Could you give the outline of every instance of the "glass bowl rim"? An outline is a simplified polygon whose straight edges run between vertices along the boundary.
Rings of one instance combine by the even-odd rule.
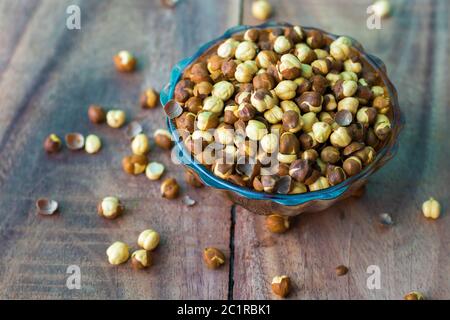
[[[404,118],[398,102],[398,97],[396,89],[388,77],[385,65],[380,58],[366,52],[361,44],[350,36],[344,36],[351,39],[353,46],[357,48],[367,62],[377,71],[388,90],[391,101],[393,118],[391,124],[393,129],[389,138],[384,147],[378,151],[374,161],[363,169],[360,173],[349,178],[337,185],[324,189],[298,194],[276,194],[259,192],[249,188],[239,186],[216,176],[203,165],[196,161],[183,145],[172,120],[167,117],[167,125],[174,138],[179,158],[183,164],[194,170],[207,185],[216,188],[234,192],[248,199],[265,200],[270,200],[283,205],[298,205],[313,200],[328,200],[337,198],[341,195],[354,183],[371,175],[394,156],[398,148],[398,137],[404,125]],[[235,34],[240,33],[252,28],[263,29],[281,27],[293,27],[290,23],[268,22],[256,26],[240,25],[228,29],[223,35],[204,44],[191,56],[180,61],[172,69],[169,82],[161,92],[160,99],[163,106],[167,104],[173,97],[175,87],[182,75],[185,69],[193,63],[204,53],[219,42],[228,38]],[[341,36],[314,27],[302,26],[305,31],[317,30],[334,39]]]

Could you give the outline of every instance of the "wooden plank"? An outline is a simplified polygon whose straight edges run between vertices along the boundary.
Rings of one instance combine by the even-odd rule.
[[[152,145],[151,160],[162,161],[167,167],[166,177],[174,176],[182,183],[183,195],[188,194],[200,204],[186,209],[181,200],[171,201],[160,199],[158,183],[152,183],[143,176],[135,178],[127,176],[121,171],[121,158],[129,152],[128,142],[122,131],[89,124],[86,115],[87,106],[92,103],[125,109],[129,118],[141,121],[149,134],[164,125],[164,116],[160,110],[142,111],[138,105],[138,96],[149,84],[160,90],[168,80],[171,67],[180,59],[193,53],[200,44],[219,35],[227,28],[238,23],[239,1],[184,1],[174,10],[163,8],[159,1],[136,0],[132,2],[114,1],[35,1],[21,0],[0,4],[1,49],[0,54],[0,98],[2,112],[0,116],[0,240],[2,244],[2,257],[0,261],[0,298],[54,298],[117,299],[204,298],[225,299],[228,294],[229,265],[217,272],[206,270],[201,261],[201,252],[204,246],[219,246],[228,256],[231,203],[210,190],[189,190],[183,180],[183,170],[171,162],[169,154]],[[113,267],[107,263],[105,251],[109,244],[117,240],[125,241],[134,247],[139,232],[151,226],[162,234],[162,243],[155,253],[155,265],[147,271],[136,272],[128,265]],[[42,143],[47,134],[54,132],[62,136],[69,131],[98,134],[104,141],[103,151],[94,156],[66,150],[55,156],[47,156],[42,149]],[[127,209],[123,217],[113,221],[105,221],[96,215],[96,202],[107,195],[117,195],[122,199]],[[129,75],[119,74],[113,69],[112,56],[122,48],[135,52],[139,60],[139,71]],[[60,214],[46,219],[35,215],[34,201],[41,196],[51,197],[60,202]],[[72,31],[65,29],[67,5],[78,4],[81,9],[81,31]],[[79,265],[82,276],[81,290],[69,290],[65,287],[68,265]]]
[[[326,211],[302,216],[296,220],[291,231],[281,236],[270,235],[264,228],[264,219],[238,207],[236,214],[235,234],[234,299],[255,299],[274,298],[270,290],[270,282],[273,276],[287,273],[296,285],[290,298],[314,299],[401,299],[407,291],[418,289],[431,299],[447,299],[450,295],[450,236],[448,232],[450,221],[448,213],[450,172],[448,164],[450,142],[447,137],[450,118],[448,110],[450,99],[447,93],[450,80],[447,65],[450,59],[449,40],[449,4],[445,1],[395,1],[393,17],[383,21],[382,30],[367,30],[366,25],[366,9],[371,1],[297,1],[272,1],[275,11],[274,20],[316,26],[338,34],[348,34],[361,41],[368,51],[378,55],[386,63],[390,76],[398,90],[402,108],[406,115],[407,125],[401,136],[399,153],[393,161],[372,177],[365,195],[358,200],[349,199]],[[444,213],[438,221],[427,221],[420,212],[422,202],[432,195],[441,201]],[[381,271],[381,290],[369,290],[366,285],[368,265],[378,265]],[[396,223],[392,228],[383,228],[376,222],[381,212],[389,212]],[[251,0],[245,0],[244,5],[244,23],[251,24],[256,22],[250,15]],[[335,276],[335,267],[341,264],[349,266],[350,270],[347,276],[339,277]]]

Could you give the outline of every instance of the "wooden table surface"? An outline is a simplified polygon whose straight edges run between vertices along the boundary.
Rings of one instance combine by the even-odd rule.
[[[207,188],[192,190],[183,182],[183,169],[171,163],[170,154],[153,147],[149,158],[166,163],[168,176],[177,177],[184,192],[199,202],[189,209],[179,200],[171,201],[159,198],[159,183],[126,175],[121,170],[121,158],[129,152],[128,141],[122,131],[89,124],[86,114],[88,105],[94,103],[126,110],[129,119],[141,120],[148,134],[165,125],[161,110],[142,111],[138,105],[138,96],[149,84],[159,89],[168,81],[170,69],[178,60],[193,53],[199,45],[223,33],[227,28],[241,23],[256,24],[250,13],[251,0],[183,0],[174,10],[163,8],[157,0],[85,0],[3,0],[0,4],[0,298],[29,299],[126,299],[271,299],[270,282],[274,275],[288,274],[294,283],[292,299],[401,299],[406,292],[416,289],[433,299],[448,299],[450,295],[450,220],[449,216],[450,142],[448,135],[450,96],[449,1],[394,0],[393,17],[382,21],[382,30],[369,30],[366,26],[368,1],[274,1],[274,20],[319,27],[335,33],[351,35],[362,42],[367,50],[385,61],[390,76],[397,88],[407,124],[401,136],[400,149],[397,157],[371,178],[366,192],[361,198],[346,200],[330,210],[298,217],[289,232],[280,236],[269,234],[264,227],[264,219],[232,204],[219,193]],[[133,271],[129,264],[116,267],[108,264],[105,251],[111,242],[121,240],[134,245],[139,232],[152,227],[162,234],[162,243],[155,253],[155,265],[146,271]],[[65,134],[72,131],[97,134],[105,141],[102,151],[96,155],[66,151],[49,157],[42,151],[42,142],[49,133]],[[107,195],[118,195],[128,210],[118,220],[106,221],[96,215],[96,202]],[[127,75],[116,73],[111,57],[122,48],[135,52],[139,60],[139,71]],[[226,253],[227,263],[220,271],[207,270],[201,262],[201,250],[207,246],[216,246]],[[60,202],[60,213],[51,217],[36,216],[35,200],[40,197],[50,197]],[[442,203],[442,217],[435,221],[427,221],[420,212],[421,203],[432,195]],[[81,7],[81,30],[66,29],[66,7],[72,4]],[[75,264],[81,269],[81,289],[70,290],[66,287],[67,267]],[[381,273],[381,289],[371,289],[366,286],[369,265],[379,266]],[[391,228],[381,227],[377,221],[381,212],[389,212],[396,223]],[[350,272],[344,277],[335,276],[335,267],[341,264],[349,266]]]

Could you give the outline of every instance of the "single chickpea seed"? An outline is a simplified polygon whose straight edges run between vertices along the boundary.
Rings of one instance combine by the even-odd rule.
[[[422,293],[418,291],[412,291],[410,292],[404,296],[404,300],[425,300],[425,299]]]
[[[106,117],[107,124],[112,128],[118,128],[122,127],[126,120],[126,115],[124,111],[120,110],[111,110],[107,112]]]
[[[60,151],[62,146],[62,143],[60,138],[55,134],[51,134],[45,139],[44,144],[44,150],[48,153],[56,153]]]
[[[289,294],[290,288],[290,279],[287,275],[283,275],[281,276],[275,276],[272,281],[271,286],[273,293],[280,297],[285,298]]]
[[[102,145],[100,138],[98,136],[91,134],[86,137],[85,144],[85,151],[90,154],[94,154],[98,152],[101,149]]]
[[[148,153],[150,148],[148,138],[146,134],[141,133],[137,135],[136,135],[132,141],[131,145],[131,149],[134,155],[144,155]]]
[[[252,8],[252,15],[257,19],[262,21],[267,20],[270,16],[272,12],[272,7],[270,3],[266,0],[255,0],[257,1],[253,1]]]
[[[137,270],[139,270],[147,268],[152,265],[152,257],[151,252],[146,250],[141,249],[133,252],[131,256],[131,262],[133,267]]]
[[[172,137],[169,131],[164,129],[159,129],[155,131],[154,135],[154,139],[156,144],[163,149],[168,150],[172,149],[173,144]]]
[[[142,155],[130,155],[132,156],[127,156],[123,158],[122,162],[122,166],[124,171],[129,174],[136,175],[143,173],[146,169],[148,162],[148,160],[146,156]]]
[[[435,198],[430,197],[430,199],[424,202],[422,206],[422,211],[424,215],[426,218],[437,219],[439,218],[441,209],[440,204],[439,202],[434,199]]]
[[[225,263],[225,257],[223,253],[218,249],[216,248],[210,247],[203,250],[203,259],[208,268],[212,269],[216,269],[218,268]]]
[[[114,219],[124,212],[124,208],[119,199],[115,197],[105,197],[98,205],[97,210],[99,215],[105,218],[110,219]]]
[[[342,276],[348,273],[348,267],[347,267],[343,265],[338,265],[340,266],[336,267],[336,275],[338,276]]]
[[[144,109],[152,109],[156,107],[158,102],[158,94],[153,88],[149,88],[143,92],[140,99],[141,107]]]
[[[140,233],[137,243],[140,247],[146,250],[151,251],[155,249],[158,245],[160,241],[160,237],[159,233],[151,229],[147,229]]]
[[[88,111],[88,117],[91,122],[95,124],[99,124],[105,122],[106,118],[106,114],[103,108],[97,105],[90,105]]]
[[[109,263],[113,265],[118,265],[124,263],[128,260],[129,256],[129,249],[128,245],[122,242],[118,241],[114,243],[107,249],[106,254],[107,254]]]
[[[148,164],[145,173],[146,175],[149,180],[159,180],[162,175],[164,172],[165,168],[163,164],[156,162],[152,162]]]
[[[134,71],[136,64],[136,58],[128,51],[123,50],[114,56],[114,62],[117,70],[121,72],[130,72]]]
[[[165,198],[169,199],[173,199],[177,197],[179,192],[179,186],[175,178],[169,178],[165,180],[164,180],[162,184],[161,185],[161,195]]]
[[[286,232],[289,228],[289,222],[288,217],[282,216],[278,214],[273,214],[268,216],[267,216],[265,221],[266,227],[270,232],[275,233],[282,233]]]

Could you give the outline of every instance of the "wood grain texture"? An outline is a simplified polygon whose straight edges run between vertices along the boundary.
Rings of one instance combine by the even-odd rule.
[[[200,44],[220,34],[227,28],[238,23],[239,1],[184,1],[174,10],[163,8],[159,1],[136,0],[131,2],[117,1],[29,0],[0,2],[0,99],[1,103],[0,128],[0,239],[2,255],[0,262],[0,298],[41,299],[57,298],[112,299],[210,298],[225,299],[228,294],[229,265],[217,272],[206,270],[201,262],[201,252],[204,246],[216,246],[228,254],[231,204],[220,195],[201,190],[188,190],[184,182],[182,168],[172,164],[169,153],[152,146],[150,158],[164,163],[167,167],[166,177],[175,176],[182,185],[183,195],[188,194],[202,204],[191,208],[184,207],[181,199],[170,201],[160,198],[159,182],[150,182],[143,176],[133,178],[122,172],[120,159],[131,151],[123,131],[90,124],[87,119],[87,106],[92,103],[125,109],[129,119],[141,120],[148,134],[165,125],[162,110],[141,111],[138,102],[140,92],[150,84],[160,90],[168,80],[170,69],[179,60],[193,53]],[[162,243],[155,253],[155,265],[147,271],[135,272],[129,264],[115,268],[107,263],[105,250],[113,241],[121,240],[135,247],[138,233],[147,228],[154,228],[162,234]],[[97,134],[103,139],[104,147],[98,155],[64,151],[54,156],[47,156],[42,149],[42,142],[49,133],[54,132],[61,136],[72,131]],[[106,221],[96,215],[96,203],[107,195],[115,195],[121,198],[127,209],[123,217],[113,221]],[[127,75],[116,73],[111,57],[122,48],[135,52],[139,61],[138,71]],[[44,218],[36,215],[34,205],[36,199],[45,195],[60,202],[60,215]],[[81,31],[66,30],[66,7],[72,3],[81,7]],[[82,275],[82,290],[66,289],[67,268],[70,264],[80,266]],[[203,19],[195,18],[197,13],[202,13]]]
[[[448,124],[450,120],[448,91],[450,50],[448,46],[449,34],[449,1],[394,1],[394,16],[383,21],[381,30],[366,29],[366,9],[371,1],[272,1],[275,11],[274,20],[318,27],[337,34],[348,34],[359,40],[368,51],[378,56],[386,63],[390,77],[398,90],[401,105],[406,117],[406,127],[401,135],[400,148],[397,157],[371,178],[365,195],[359,199],[350,199],[327,211],[299,216],[289,233],[279,236],[270,235],[264,228],[264,219],[238,207],[236,214],[235,232],[234,299],[258,299],[275,298],[270,291],[270,281],[274,275],[287,274],[292,278],[295,286],[290,299],[401,299],[407,291],[418,289],[431,299],[448,299],[450,295],[450,219],[448,214],[449,194],[447,186],[450,180]],[[432,195],[441,201],[444,213],[438,221],[427,221],[420,212],[422,202]],[[366,272],[368,265],[378,265],[381,270],[381,290],[369,290],[365,284],[369,276]],[[390,228],[380,227],[377,216],[383,212],[390,213],[396,224]],[[251,17],[251,0],[245,0],[244,5],[244,24],[258,23]],[[335,276],[335,267],[342,263],[350,268],[348,275],[341,277]]]

